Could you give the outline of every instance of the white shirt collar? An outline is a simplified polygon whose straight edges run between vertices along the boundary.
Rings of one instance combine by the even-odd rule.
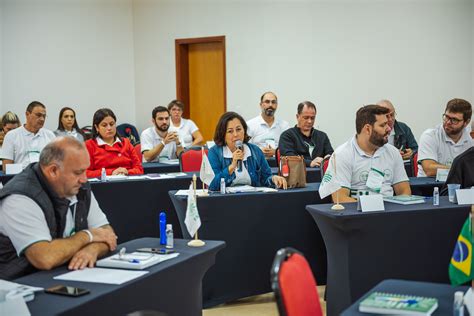
[[[275,116],[274,121],[272,125],[273,126],[269,126],[267,122],[266,122],[263,118],[261,113],[258,117],[258,121],[259,125],[261,125],[265,126],[269,128],[276,128],[274,127],[278,126],[279,121],[278,120]]]
[[[362,150],[359,146],[357,142],[357,137],[355,136],[353,136],[352,140],[352,144],[356,150],[359,155],[362,156],[370,158],[375,158],[381,156],[381,155],[385,149],[385,145],[377,149],[372,156],[369,155]]]
[[[437,127],[441,130],[441,134],[444,142],[450,143],[454,145],[461,145],[472,140],[471,136],[470,135],[470,128],[467,126],[463,129],[461,137],[457,143],[454,142],[447,134],[444,129],[442,124],[441,124]]]
[[[24,126],[23,124],[20,128],[21,129],[22,129],[24,135],[27,136],[31,135],[35,136],[41,134],[42,134],[42,128],[38,130],[38,132],[36,134],[27,130]]]
[[[252,156],[251,155],[251,151],[248,145],[244,144],[244,156],[243,161],[246,161],[248,157]],[[223,149],[223,157],[226,158],[232,158],[232,153],[228,146],[225,146]]]
[[[110,145],[103,140],[99,135],[98,137],[97,135],[96,140],[99,146],[106,145],[112,146],[116,143],[120,143],[121,141],[119,137],[116,137],[116,138],[113,144],[111,145]]]

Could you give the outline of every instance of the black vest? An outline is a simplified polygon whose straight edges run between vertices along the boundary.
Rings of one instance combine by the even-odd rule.
[[[0,200],[11,194],[20,194],[32,199],[43,211],[51,235],[53,239],[62,238],[64,232],[66,220],[66,215],[68,211],[70,200],[63,198],[59,198],[48,183],[41,170],[38,163],[28,165],[24,171],[17,175],[8,182],[0,192]],[[0,233],[0,279],[14,279],[35,271],[35,268],[29,263],[24,255],[18,257],[11,241],[8,237]],[[82,186],[77,195],[78,200],[75,212],[75,230],[78,231],[88,228],[87,220],[91,199],[91,192],[90,185],[87,183]]]

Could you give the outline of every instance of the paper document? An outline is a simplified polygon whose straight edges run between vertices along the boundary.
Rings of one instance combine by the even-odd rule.
[[[97,261],[97,267],[117,268],[139,270],[141,270],[159,263],[165,261],[178,257],[179,253],[165,254],[158,254],[138,252],[135,252],[126,254],[121,257],[117,254],[111,256]]]
[[[28,302],[34,299],[34,292],[41,291],[44,289],[40,287],[35,287],[27,285],[24,285],[0,279],[0,290],[7,291],[6,298],[23,297],[23,299],[27,302]]]
[[[167,173],[164,175],[169,176],[175,177],[180,176],[187,176],[187,174],[183,172],[170,172],[172,173]]]
[[[139,179],[147,179],[146,175],[130,175],[132,176],[128,176],[128,179],[134,180]]]
[[[90,183],[95,182],[100,182],[101,180],[97,178],[90,178],[89,177],[88,182],[92,182]]]
[[[159,161],[161,163],[171,165],[177,165],[179,164],[179,160],[177,159],[164,159],[160,158]]]
[[[240,185],[242,186],[228,187],[226,188],[226,192],[228,193],[232,193],[249,192],[255,192],[257,191],[256,188],[249,185]]]
[[[261,192],[278,192],[278,189],[266,187],[255,187],[256,191]]]
[[[55,277],[53,278],[56,280],[76,281],[85,282],[98,283],[111,284],[115,284],[119,285],[137,278],[149,273],[148,271],[132,271],[119,269],[101,268],[84,268],[86,269],[69,272]]]
[[[111,176],[106,176],[107,181],[124,180],[128,178],[128,176],[124,175],[109,175]]]
[[[189,190],[185,190],[181,189],[183,190],[178,190],[175,194],[175,195],[180,196],[188,196],[189,192]],[[198,189],[196,191],[196,195],[199,196],[207,196],[208,194],[208,190]],[[191,191],[193,191],[192,189]]]

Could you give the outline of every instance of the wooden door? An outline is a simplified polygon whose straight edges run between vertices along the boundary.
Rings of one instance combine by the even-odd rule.
[[[182,100],[185,104],[184,117],[192,119],[200,129],[205,141],[212,140],[219,117],[226,111],[225,37],[221,37],[201,38],[194,39],[176,40],[177,86],[177,99]]]

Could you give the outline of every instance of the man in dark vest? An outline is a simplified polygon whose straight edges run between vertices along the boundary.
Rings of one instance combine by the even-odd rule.
[[[88,152],[82,143],[71,137],[59,137],[48,144],[41,152],[39,162],[28,165],[25,170],[8,182],[0,192],[0,279],[13,279],[38,270],[48,270],[68,262],[69,269],[75,270],[94,266],[97,258],[116,248],[117,238],[105,215],[100,209],[87,181],[86,171],[90,163]]]

